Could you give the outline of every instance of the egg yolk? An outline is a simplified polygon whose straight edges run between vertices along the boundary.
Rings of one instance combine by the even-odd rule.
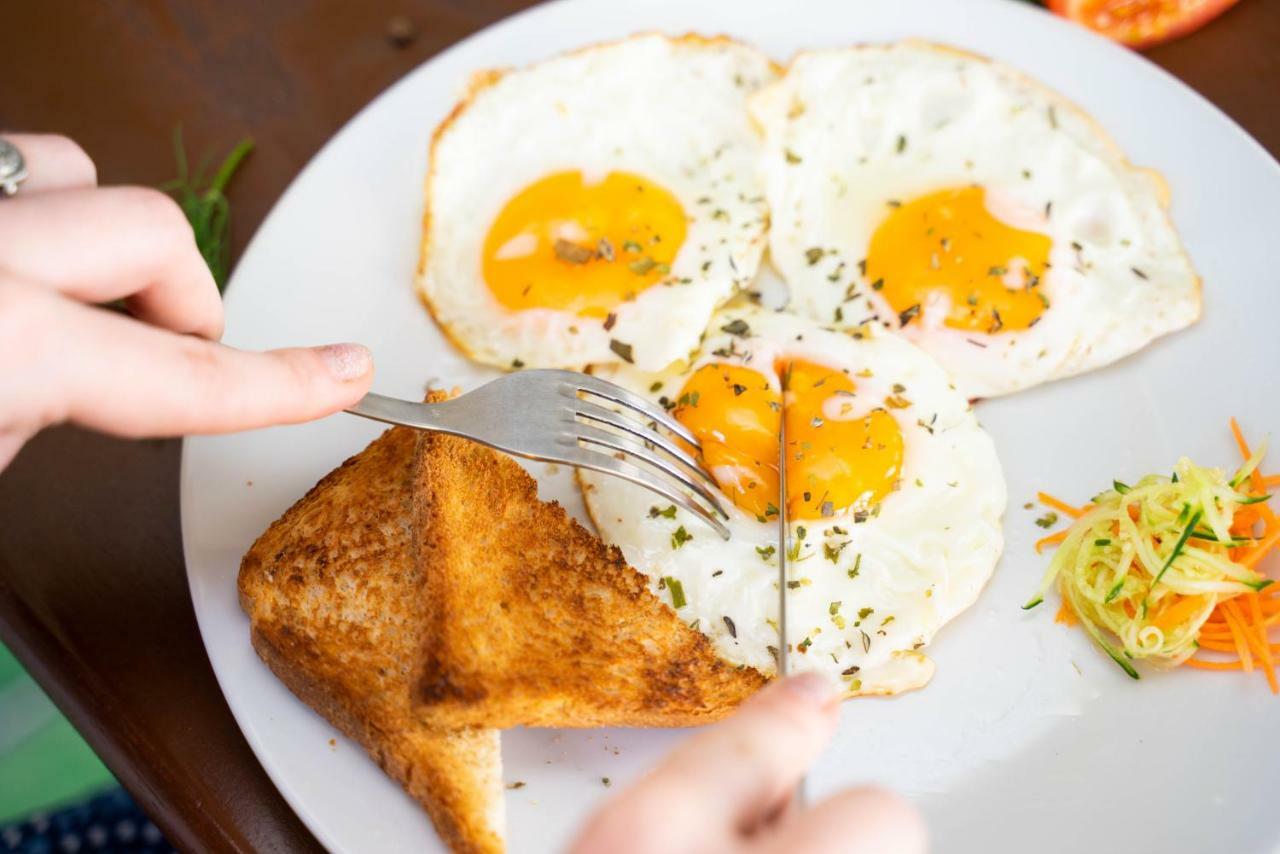
[[[943,295],[948,303],[945,326],[970,332],[992,333],[1027,329],[1037,322],[1049,303],[1038,288],[1047,266],[1052,241],[1045,235],[1012,227],[995,218],[987,209],[984,188],[973,186],[931,193],[894,208],[872,235],[866,261],[866,277],[897,312],[901,325],[916,322],[931,296]]]
[[[819,519],[852,509],[855,513],[868,511],[895,488],[903,465],[904,443],[897,420],[881,407],[854,417],[856,395],[853,380],[844,373],[797,359],[783,366],[786,395],[786,489],[789,519]]]
[[[673,411],[674,417],[690,430],[700,442],[704,467],[736,506],[763,519],[777,516],[779,484],[778,464],[781,417],[781,396],[779,390],[761,373],[746,367],[724,364],[709,364],[698,369],[683,386]]]
[[[855,383],[842,372],[799,360],[781,361],[775,366],[786,389],[786,500],[789,519],[808,520],[830,517],[844,511],[867,512],[895,488],[902,466],[904,445],[898,422],[882,408],[854,417]],[[709,364],[696,371],[682,388],[672,414],[699,439],[705,467],[736,506],[764,521],[775,518],[780,505],[778,463],[782,408],[779,389],[758,371],[738,365]]]
[[[587,183],[580,171],[564,171],[539,179],[508,201],[490,227],[483,246],[482,269],[485,282],[499,303],[512,311],[545,307],[589,317],[604,317],[620,303],[634,299],[637,294],[666,277],[686,235],[686,215],[680,203],[669,191],[639,176],[627,172],[613,171],[596,183]]]

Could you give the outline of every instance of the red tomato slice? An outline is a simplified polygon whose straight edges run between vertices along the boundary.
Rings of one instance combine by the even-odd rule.
[[[1052,11],[1133,48],[1144,48],[1183,36],[1199,28],[1234,5],[1239,0],[1048,0],[1048,6]]]

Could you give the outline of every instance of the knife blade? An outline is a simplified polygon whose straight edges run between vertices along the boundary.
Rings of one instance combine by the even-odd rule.
[[[778,474],[779,481],[778,508],[778,568],[779,609],[778,617],[779,645],[777,659],[778,678],[784,678],[789,674],[787,620],[787,554],[789,545],[786,492],[786,468],[787,446],[785,424],[787,387],[789,371],[784,369],[780,377],[782,386],[780,416]]]
[[[779,600],[778,624],[779,642],[777,661],[778,676],[783,679],[791,673],[789,665],[789,646],[787,626],[788,560],[790,541],[786,486],[786,465],[788,453],[786,433],[786,404],[790,375],[789,363],[780,373],[781,394],[778,472],[779,483],[778,506],[778,556],[779,574],[778,578]],[[803,808],[806,801],[806,783],[803,775],[796,785],[792,798],[794,808]]]

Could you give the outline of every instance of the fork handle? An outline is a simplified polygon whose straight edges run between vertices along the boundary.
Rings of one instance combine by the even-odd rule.
[[[457,435],[463,435],[457,426],[451,423],[446,403],[428,404],[408,401],[370,392],[344,411],[376,421],[418,429],[442,432]]]

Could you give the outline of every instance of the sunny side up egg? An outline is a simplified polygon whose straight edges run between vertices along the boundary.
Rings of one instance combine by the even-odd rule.
[[[762,171],[772,215],[770,257],[790,287],[793,309],[844,330],[875,323],[901,332],[939,360],[971,399],[1000,395],[1105,365],[1140,349],[1152,339],[1192,324],[1200,314],[1199,281],[1166,214],[1167,191],[1159,175],[1133,167],[1093,120],[1055,93],[1002,65],[946,47],[909,42],[801,53],[780,81],[754,96],[750,109],[767,136]]]
[[[745,105],[748,96],[776,78],[776,67],[758,51],[723,38],[641,36],[571,52],[520,70],[481,75],[453,113],[436,131],[431,152],[418,290],[444,331],[470,358],[503,368],[548,367],[580,369],[591,363],[630,362],[649,370],[662,368],[694,351],[711,313],[754,276],[765,242],[767,213],[755,166],[760,148]]]
[[[796,669],[819,671],[842,683],[846,694],[892,694],[926,684],[934,666],[921,650],[944,624],[973,603],[995,567],[1003,545],[1000,521],[1007,498],[993,443],[977,422],[974,411],[934,360],[904,339],[875,328],[858,339],[793,315],[746,308],[724,310],[714,317],[702,355],[691,364],[659,373],[644,373],[626,365],[601,370],[601,375],[663,404],[700,439],[707,468],[723,492],[732,538],[725,542],[695,517],[622,480],[580,472],[586,505],[604,541],[620,546],[629,563],[649,575],[654,591],[690,624],[705,632],[726,660],[776,672],[778,597],[779,427],[786,418],[788,522],[788,640]]]

